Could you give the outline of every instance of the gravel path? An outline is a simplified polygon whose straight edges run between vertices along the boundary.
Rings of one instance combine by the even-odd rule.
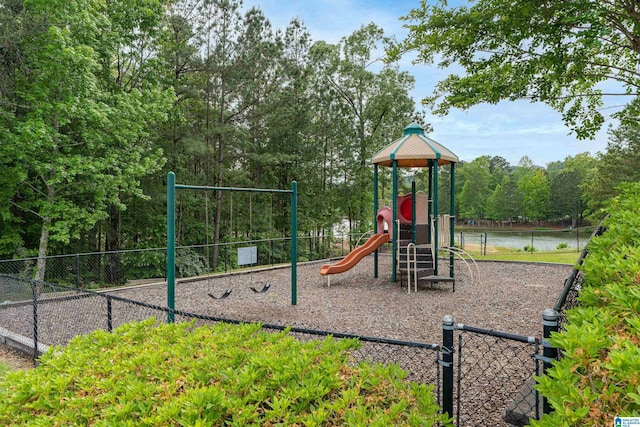
[[[3,344],[0,344],[0,362],[4,363],[13,369],[28,369],[34,366],[32,358],[25,353]]]

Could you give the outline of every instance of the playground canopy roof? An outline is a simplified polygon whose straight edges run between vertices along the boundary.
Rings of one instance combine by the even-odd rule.
[[[459,158],[447,148],[424,135],[424,129],[419,125],[414,123],[406,127],[403,132],[403,137],[397,139],[374,155],[372,159],[372,163],[390,167],[396,159],[398,167],[408,168],[413,167],[428,167],[430,160],[437,160],[438,166],[460,162]]]

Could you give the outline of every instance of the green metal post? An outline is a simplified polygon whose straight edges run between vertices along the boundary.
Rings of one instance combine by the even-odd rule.
[[[392,269],[392,282],[396,283],[397,263],[397,256],[398,240],[399,238],[396,227],[396,222],[398,218],[398,204],[397,200],[398,192],[398,179],[397,160],[392,160],[392,197],[393,203],[392,224],[389,226],[394,228],[393,232],[392,247],[393,256]]]
[[[451,162],[450,167],[450,246],[453,247],[455,239],[455,204],[454,206],[455,198],[455,164]],[[450,277],[453,278],[454,276],[454,253],[450,251]]]
[[[376,163],[374,166],[374,181],[373,185],[374,189],[373,201],[374,209],[373,208],[374,220],[373,225],[375,234],[379,231],[377,225],[377,220],[378,202],[379,204],[378,195],[378,166]],[[378,258],[378,249],[374,253],[374,278],[378,278],[378,271],[379,267],[378,263],[379,259]]]
[[[412,216],[411,226],[412,238],[412,243],[416,244],[416,186],[415,181],[412,181],[411,188],[411,192],[412,208],[411,212]]]
[[[167,179],[167,274],[167,305],[169,309],[174,310],[175,308],[175,221],[175,174],[169,171]],[[174,312],[168,312],[167,317],[167,323],[174,323]]]
[[[432,238],[431,233],[431,226],[433,211],[433,190],[432,192],[433,186],[433,160],[428,160],[428,213],[427,211],[428,217],[428,226],[427,228],[428,242],[431,242]]]
[[[442,351],[442,412],[453,418],[454,390],[454,332],[455,328],[454,323],[454,319],[450,314],[443,317],[442,325],[443,333],[442,344],[443,342]]]
[[[434,232],[435,235],[433,239],[434,243],[433,251],[434,261],[434,273],[437,277],[438,273],[438,211],[438,165],[437,160],[435,160],[433,170],[433,202]]]
[[[558,354],[558,349],[552,346],[549,341],[553,333],[557,333],[559,330],[559,313],[553,309],[545,309],[542,314],[543,318],[543,338],[542,342],[543,350],[543,373],[546,374],[549,369],[551,369],[553,361],[557,360]],[[546,397],[543,397],[543,414],[550,414],[552,411],[552,406]]]
[[[291,305],[297,305],[297,182],[292,180],[291,187]]]

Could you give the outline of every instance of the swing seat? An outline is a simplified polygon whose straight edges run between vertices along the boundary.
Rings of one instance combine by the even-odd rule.
[[[232,291],[231,289],[227,289],[221,296],[216,296],[210,293],[207,294],[212,298],[217,300],[226,298],[230,295]]]
[[[269,284],[271,283],[266,283],[263,288],[259,290],[254,287],[250,287],[251,290],[255,293],[264,293],[268,291],[271,285]]]

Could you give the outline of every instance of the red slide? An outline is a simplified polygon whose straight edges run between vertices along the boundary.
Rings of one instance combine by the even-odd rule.
[[[389,234],[378,233],[370,238],[361,246],[353,250],[343,259],[333,264],[328,265],[323,265],[320,270],[320,275],[326,275],[340,273],[344,272],[354,267],[362,259],[373,252],[381,246],[389,241]]]

